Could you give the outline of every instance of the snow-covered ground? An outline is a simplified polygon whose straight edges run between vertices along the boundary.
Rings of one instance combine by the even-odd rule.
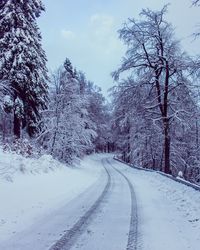
[[[0,148],[0,242],[5,240],[20,232],[29,228],[34,223],[36,219],[41,218],[54,211],[76,197],[94,183],[96,182],[99,177],[101,170],[98,166],[99,161],[98,160],[98,156],[87,157],[81,161],[81,164],[73,167],[66,166],[53,159],[49,156],[43,156],[38,159],[25,158],[19,155],[11,153],[4,153]]]
[[[137,199],[138,212],[139,218],[138,228],[140,249],[145,250],[184,250],[188,249],[195,250],[200,250],[200,192],[182,184],[176,182],[157,173],[133,169],[121,163],[117,163],[118,168],[130,179],[134,187]]]
[[[54,160],[49,156],[44,156],[38,159],[32,159],[13,154],[6,154],[0,151],[0,249],[13,250],[40,250],[47,249],[62,236],[61,232],[66,232],[91,205],[101,192],[106,182],[106,174],[103,166],[105,165],[111,175],[111,183],[107,198],[103,202],[103,206],[97,213],[95,218],[91,220],[86,231],[77,243],[78,249],[95,250],[96,239],[105,239],[99,241],[97,250],[112,250],[101,248],[101,243],[107,245],[120,246],[122,239],[126,241],[128,236],[124,237],[112,235],[115,231],[127,232],[130,218],[130,200],[130,193],[125,179],[116,172],[116,168],[127,177],[133,186],[137,201],[138,227],[137,250],[199,250],[200,242],[200,192],[153,172],[148,172],[131,168],[112,159],[112,155],[95,155],[84,158],[79,165],[72,167],[66,166]],[[123,219],[124,214],[126,223],[118,223],[118,219]],[[42,242],[33,246],[35,239],[39,239]],[[106,230],[107,226],[114,226],[113,230]],[[112,164],[103,164],[103,158]],[[113,242],[115,244],[106,244],[106,240]],[[116,206],[122,214],[116,213]],[[45,243],[45,230],[48,235]],[[86,247],[92,245],[92,249]],[[120,230],[116,229],[121,226]]]

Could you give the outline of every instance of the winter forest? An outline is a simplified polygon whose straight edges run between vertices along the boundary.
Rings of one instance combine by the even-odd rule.
[[[41,0],[0,0],[0,145],[5,152],[15,152],[29,158],[48,154],[63,163],[71,164],[75,160],[96,152],[115,152],[121,160],[136,166],[161,171],[174,176],[181,174],[183,178],[193,183],[200,184],[200,56],[190,55],[184,51],[176,35],[176,30],[172,24],[166,20],[170,6],[166,5],[161,9],[156,11],[146,8],[142,9],[138,17],[128,17],[118,30],[118,35],[127,51],[118,63],[119,67],[110,72],[114,82],[113,87],[109,91],[109,101],[106,100],[97,84],[87,79],[86,74],[76,67],[76,62],[70,60],[67,54],[64,62],[55,71],[47,70],[47,57],[42,45],[42,38],[37,20],[46,9]],[[192,8],[200,8],[200,0],[188,0],[188,5],[192,4]],[[197,26],[196,32],[191,33],[192,39],[199,39],[200,31]]]

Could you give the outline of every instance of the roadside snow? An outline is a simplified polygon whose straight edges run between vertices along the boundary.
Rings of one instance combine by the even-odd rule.
[[[111,159],[110,155],[95,155],[84,158],[80,166],[68,167],[54,160],[49,156],[44,156],[38,159],[25,158],[15,154],[5,153],[0,150],[0,244],[12,243],[12,239],[16,237],[18,243],[18,233],[24,238],[24,233],[31,229],[35,221],[39,222],[46,218],[52,220],[51,215],[57,213],[57,209],[63,207],[75,198],[80,199],[79,194],[85,191],[99,179],[103,170],[101,162],[102,158],[107,157]],[[133,185],[136,194],[138,211],[138,249],[143,250],[199,250],[200,242],[200,192],[153,172],[147,172],[130,168],[123,164],[113,160],[112,164],[126,175]],[[125,192],[124,196],[119,198],[119,202],[123,202],[122,199],[127,194],[129,197],[129,192]],[[112,223],[108,213],[108,223]],[[98,230],[101,230],[103,225],[100,225]],[[121,239],[115,237],[116,242]],[[17,247],[16,249],[30,249]],[[118,191],[114,194],[118,197]],[[10,250],[14,248],[5,248]],[[54,229],[53,220],[52,224]]]
[[[0,241],[4,241],[13,235],[30,227],[38,217],[43,217],[47,214],[50,213],[76,197],[94,183],[96,182],[100,175],[102,168],[98,167],[98,160],[99,156],[86,157],[81,163],[81,165],[73,167],[68,167],[51,158],[50,156],[43,156],[38,159],[32,159],[9,153],[5,153],[0,150],[0,233]]]
[[[134,186],[137,200],[139,219],[139,244],[142,250],[180,250],[178,249],[184,250],[188,249],[195,250],[199,250],[200,242],[200,192],[153,172],[149,172],[138,170],[128,167],[118,162],[117,165],[126,175],[131,181]]]
[[[0,179],[2,182],[1,178],[11,182],[15,179],[15,176],[23,174],[31,174],[46,173],[53,170],[64,167],[63,166],[63,164],[53,159],[51,155],[44,155],[38,158],[39,159],[31,158],[27,158],[21,155],[17,154],[13,152],[4,152],[0,146]]]

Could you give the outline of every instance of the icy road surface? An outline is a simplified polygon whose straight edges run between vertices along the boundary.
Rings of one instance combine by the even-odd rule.
[[[78,192],[73,196],[66,192],[66,203],[60,202],[53,209],[53,203],[50,203],[51,207],[45,214],[41,214],[31,225],[27,224],[26,228],[19,230],[12,236],[2,238],[0,242],[0,249],[9,250],[62,250],[66,249],[99,250],[170,250],[199,250],[200,242],[200,192],[169,179],[156,173],[141,171],[129,167],[112,159],[112,156],[106,155],[100,155],[92,158],[89,162],[96,173],[93,177],[88,178],[90,185],[83,185],[80,177],[76,183]],[[88,167],[86,167],[86,174],[82,168],[83,178],[87,178]],[[73,184],[69,174],[65,181]],[[59,182],[58,175],[56,180]]]

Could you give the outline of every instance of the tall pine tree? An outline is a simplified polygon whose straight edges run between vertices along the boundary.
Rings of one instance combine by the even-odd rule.
[[[46,106],[48,90],[47,79],[48,81],[46,63],[46,57],[41,45],[41,36],[36,20],[44,9],[44,7],[40,0],[1,0],[0,3],[0,80],[6,80],[12,89],[14,134],[19,139],[21,135],[21,128],[25,128],[31,137],[38,131],[38,123],[40,119],[40,110],[45,108]]]

